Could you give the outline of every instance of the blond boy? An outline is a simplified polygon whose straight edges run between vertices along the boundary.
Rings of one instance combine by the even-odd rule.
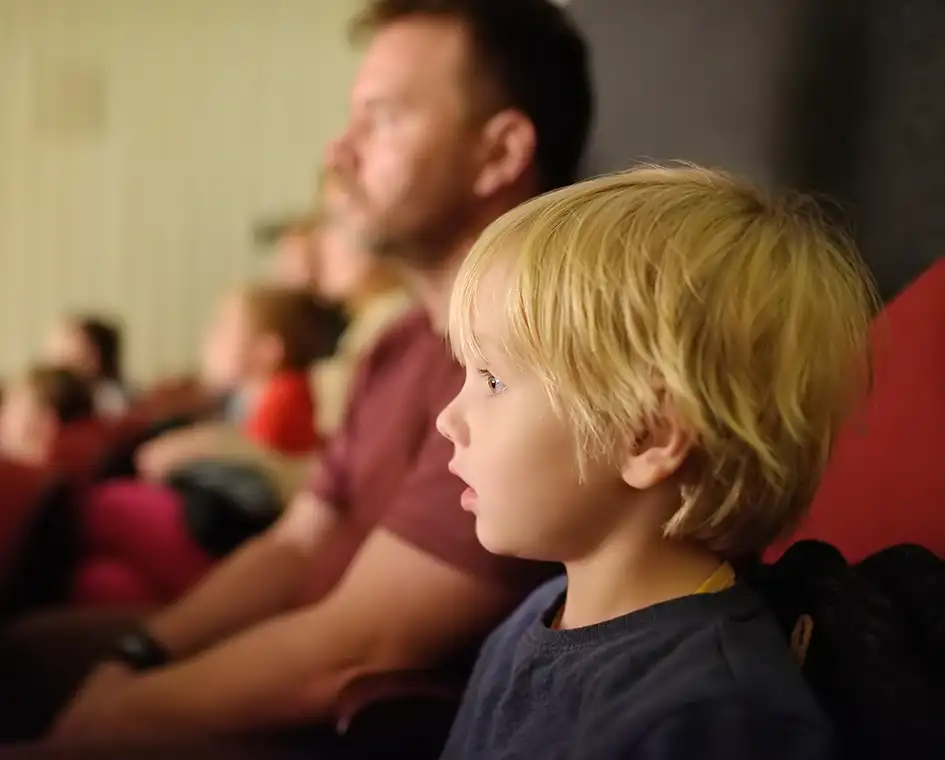
[[[757,553],[798,521],[815,491],[838,428],[869,383],[868,326],[875,301],[864,267],[850,246],[801,197],[772,198],[725,174],[692,167],[645,168],[588,181],[536,199],[508,213],[487,229],[465,263],[453,292],[449,330],[454,350],[466,367],[466,384],[438,420],[439,429],[456,447],[451,467],[468,485],[462,505],[474,514],[480,543],[496,554],[563,562],[567,575],[538,591],[486,642],[444,754],[445,760],[492,758],[671,759],[824,758],[833,755],[832,729],[809,692],[775,621],[752,590],[739,583],[729,561]]]

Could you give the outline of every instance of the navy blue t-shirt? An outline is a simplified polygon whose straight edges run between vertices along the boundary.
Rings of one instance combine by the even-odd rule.
[[[487,640],[480,654],[441,760],[824,760],[835,757],[833,729],[808,689],[778,626],[751,589],[737,584],[728,590],[676,599],[591,627],[558,631],[548,627],[564,600],[566,580],[559,577],[539,589]]]

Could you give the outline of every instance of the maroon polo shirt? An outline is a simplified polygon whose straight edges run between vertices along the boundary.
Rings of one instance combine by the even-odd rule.
[[[465,483],[448,471],[453,446],[435,430],[436,417],[458,392],[464,381],[464,370],[453,360],[443,338],[435,333],[425,313],[419,309],[408,314],[384,333],[360,364],[354,378],[345,419],[326,449],[322,468],[311,487],[314,494],[335,507],[341,519],[332,541],[318,553],[306,599],[310,603],[323,597],[339,581],[367,536],[376,528],[384,528],[420,550],[468,574],[525,593],[549,576],[550,566],[498,557],[485,551],[476,539],[474,517],[459,506]]]

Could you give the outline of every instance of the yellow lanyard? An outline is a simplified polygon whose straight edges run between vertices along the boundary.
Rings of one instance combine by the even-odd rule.
[[[731,565],[727,562],[723,562],[719,566],[700,586],[696,591],[696,594],[720,592],[733,586],[735,582],[735,572]],[[550,627],[554,630],[559,629],[564,610],[564,605],[562,605],[555,615]]]
[[[735,572],[731,565],[727,562],[723,562],[696,591],[696,593],[713,593],[725,590],[733,586],[735,582]]]

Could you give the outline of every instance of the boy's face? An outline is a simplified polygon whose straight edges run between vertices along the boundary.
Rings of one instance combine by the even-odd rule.
[[[203,379],[213,390],[222,391],[236,390],[249,379],[251,372],[251,359],[254,331],[243,295],[234,293],[225,297],[218,308],[214,319],[205,337],[203,356]]]
[[[226,297],[221,304],[204,341],[202,381],[215,391],[234,391],[250,383],[265,380],[280,369],[283,359],[283,344],[278,337],[258,328],[244,294],[236,292]]]
[[[438,430],[455,445],[451,469],[470,486],[463,498],[463,506],[475,515],[477,535],[483,546],[492,553],[552,561],[568,561],[584,557],[605,539],[626,503],[627,489],[616,466],[593,461],[586,463],[582,479],[577,455],[578,442],[568,423],[556,413],[539,378],[513,367],[501,350],[502,329],[499,304],[508,294],[500,287],[479,295],[490,299],[479,304],[476,332],[486,354],[485,360],[466,356],[466,381],[461,391],[437,419]]]
[[[0,406],[0,450],[5,455],[15,460],[40,465],[46,449],[50,443],[55,425],[51,411],[42,404],[36,394],[26,382],[21,381],[14,384],[5,394],[3,402]]]

